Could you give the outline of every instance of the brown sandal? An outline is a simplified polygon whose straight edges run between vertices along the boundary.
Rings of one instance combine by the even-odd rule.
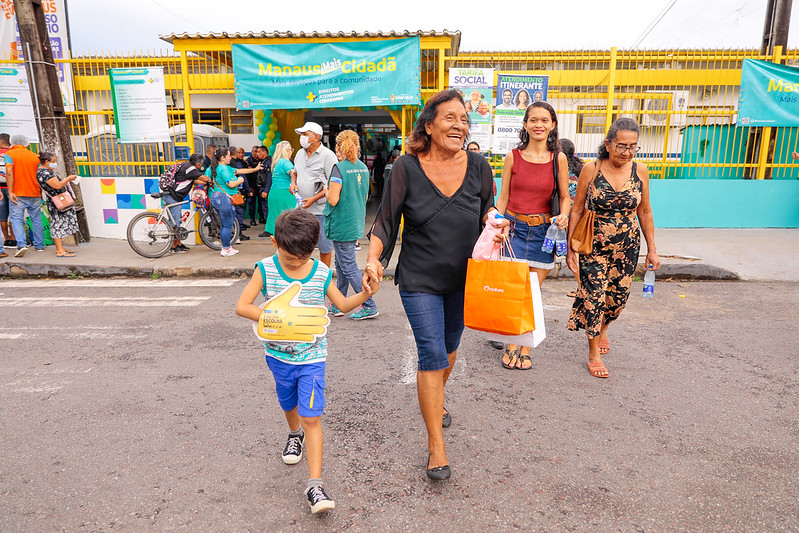
[[[502,358],[502,364],[504,368],[509,369],[514,369],[518,361],[519,355],[519,349],[511,350],[506,348]],[[507,357],[507,362],[505,361]]]
[[[532,368],[532,364],[531,359],[529,353],[527,354],[520,354],[516,364],[515,369],[522,370],[529,370]],[[523,366],[525,362],[529,363],[529,366]]]
[[[599,338],[598,343],[599,353],[602,355],[608,354],[610,350],[610,346],[609,339],[605,338]]]
[[[602,361],[596,362],[588,362],[587,366],[591,375],[598,378],[609,378],[609,373],[607,369]]]

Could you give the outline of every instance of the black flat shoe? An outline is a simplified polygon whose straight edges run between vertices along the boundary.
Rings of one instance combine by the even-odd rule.
[[[444,408],[444,412],[442,422],[442,427],[445,428],[451,427],[450,426],[452,422],[452,418],[449,412],[445,409]]]
[[[449,465],[446,465],[427,469],[427,476],[432,480],[436,480],[436,481],[449,479],[451,476],[451,469]],[[428,457],[428,466],[429,464],[429,455]]]

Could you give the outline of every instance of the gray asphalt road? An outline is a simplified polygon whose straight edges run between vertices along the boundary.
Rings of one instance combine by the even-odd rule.
[[[611,329],[612,352],[605,359],[612,377],[602,381],[587,374],[585,335],[565,331],[571,281],[548,281],[543,290],[548,338],[534,353],[533,371],[504,371],[496,352],[476,332],[466,331],[446,401],[455,421],[445,432],[454,477],[436,485],[425,478],[426,445],[415,392],[415,348],[394,286],[387,282],[377,296],[381,317],[363,323],[336,318],[331,329],[325,433],[325,479],[338,508],[326,517],[311,517],[301,494],[307,478],[307,465],[285,466],[279,457],[287,432],[261,351],[249,325],[232,313],[243,282],[198,281],[196,286],[180,286],[181,282],[114,280],[107,287],[88,281],[17,282],[0,280],[0,531],[173,531],[434,531],[446,526],[458,530],[599,531],[799,531],[799,441],[796,325],[799,284],[739,282],[658,283],[655,300],[641,299],[639,282],[621,320]]]

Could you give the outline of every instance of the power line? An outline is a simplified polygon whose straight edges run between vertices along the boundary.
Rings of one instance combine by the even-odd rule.
[[[631,48],[634,49],[638,47],[641,43],[665,16],[677,2],[677,0],[672,0],[670,4],[665,7],[661,12],[647,27],[639,38],[634,43]]]
[[[155,0],[149,0],[151,3],[167,12],[180,19],[209,33],[211,32],[211,30],[186,18],[180,14],[173,11],[161,4]]]

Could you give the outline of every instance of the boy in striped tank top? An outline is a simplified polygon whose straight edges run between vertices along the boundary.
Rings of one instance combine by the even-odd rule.
[[[335,507],[334,501],[326,494],[321,477],[323,449],[321,418],[325,404],[325,363],[327,352],[327,336],[322,336],[311,342],[264,342],[267,363],[275,379],[278,402],[284,413],[290,432],[283,454],[284,464],[297,464],[301,459],[304,444],[307,454],[309,478],[305,494],[313,514],[329,511]],[[362,292],[345,298],[331,282],[332,273],[325,264],[310,257],[319,239],[320,226],[316,217],[301,208],[282,213],[275,222],[275,231],[271,239],[277,253],[258,262],[252,278],[241,294],[236,307],[236,314],[258,322],[263,310],[253,303],[260,292],[267,301],[295,282],[301,282],[299,300],[302,304],[324,307],[326,295],[335,306],[343,311],[353,310],[378,291],[378,283],[364,284]]]

